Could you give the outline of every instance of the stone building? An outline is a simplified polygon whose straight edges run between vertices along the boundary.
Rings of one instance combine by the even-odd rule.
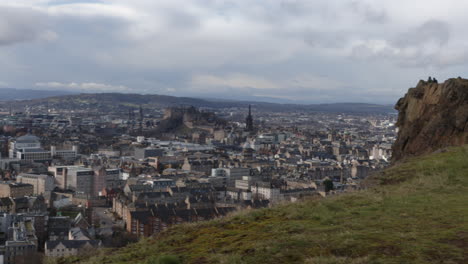
[[[0,197],[7,197],[18,198],[26,196],[31,196],[34,192],[34,186],[30,184],[11,182],[0,182]]]
[[[26,174],[20,174],[17,178],[17,182],[20,183],[29,184],[33,185],[34,189],[33,190],[33,194],[41,194],[50,193],[54,188],[54,178],[48,175]]]

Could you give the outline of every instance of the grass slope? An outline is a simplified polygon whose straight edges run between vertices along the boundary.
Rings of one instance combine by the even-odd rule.
[[[231,217],[201,223],[180,225],[170,229],[154,239],[147,239],[122,249],[102,251],[93,257],[84,259],[67,259],[66,262],[99,263],[179,263],[208,263],[355,263],[468,263],[468,146],[441,153],[417,158],[388,169],[377,178],[378,185],[366,190],[323,199],[281,205],[270,209],[263,209],[240,213]]]

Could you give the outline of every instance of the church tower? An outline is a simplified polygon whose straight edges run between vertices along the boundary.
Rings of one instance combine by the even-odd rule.
[[[253,119],[251,113],[251,105],[249,105],[249,110],[248,115],[246,119],[246,131],[253,132],[254,129],[253,124]]]

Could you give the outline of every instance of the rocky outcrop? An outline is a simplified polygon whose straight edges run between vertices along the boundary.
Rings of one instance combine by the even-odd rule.
[[[415,88],[410,88],[405,96],[398,101],[395,107],[399,112],[398,120],[396,124],[399,130],[397,140],[393,146],[393,161],[397,161],[409,157],[432,152],[444,147],[468,144],[468,79],[457,78],[451,79],[439,84],[436,80],[423,81],[421,80]]]

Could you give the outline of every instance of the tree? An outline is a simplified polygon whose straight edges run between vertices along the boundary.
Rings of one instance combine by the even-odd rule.
[[[333,181],[329,179],[327,179],[323,181],[324,186],[325,188],[325,192],[328,192],[334,189]]]

